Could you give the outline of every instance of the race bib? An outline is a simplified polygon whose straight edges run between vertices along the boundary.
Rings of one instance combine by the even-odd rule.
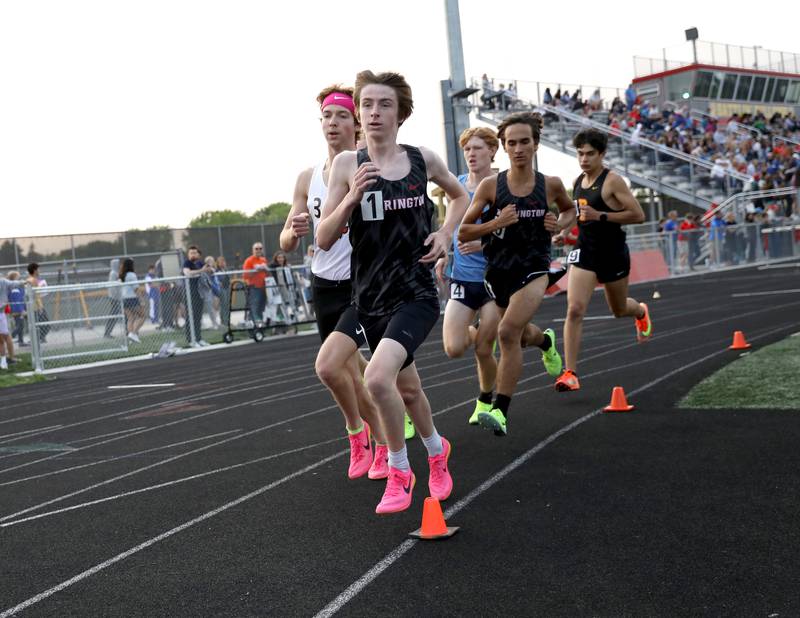
[[[450,286],[450,298],[455,299],[465,299],[465,294],[464,287],[462,284],[453,282]]]
[[[364,193],[361,203],[361,207],[362,219],[365,221],[382,221],[384,218],[384,213],[382,191],[371,191]]]
[[[574,249],[568,254],[567,259],[567,263],[570,264],[578,263],[580,260],[580,249]]]

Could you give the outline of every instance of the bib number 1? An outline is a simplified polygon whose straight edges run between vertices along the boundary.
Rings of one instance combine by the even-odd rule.
[[[364,193],[360,204],[361,208],[362,219],[365,221],[382,221],[384,218],[384,213],[382,191],[371,191]]]

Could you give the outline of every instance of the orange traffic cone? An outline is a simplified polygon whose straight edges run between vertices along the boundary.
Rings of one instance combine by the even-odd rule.
[[[603,409],[604,412],[626,412],[634,409],[634,406],[628,404],[624,390],[620,385],[613,388],[611,400],[610,404]]]
[[[422,523],[422,527],[408,534],[412,537],[425,540],[431,540],[450,537],[458,531],[460,527],[449,527],[446,525],[439,501],[432,497],[427,497],[424,502]]]
[[[727,349],[736,350],[743,350],[748,349],[752,346],[746,340],[744,335],[742,331],[735,331],[733,336],[733,340],[732,345]]]

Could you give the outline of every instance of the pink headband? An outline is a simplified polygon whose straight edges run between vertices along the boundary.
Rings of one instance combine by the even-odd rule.
[[[324,110],[327,105],[338,105],[349,110],[354,117],[355,115],[355,108],[353,98],[349,95],[339,92],[332,92],[324,99],[321,105],[321,110]]]

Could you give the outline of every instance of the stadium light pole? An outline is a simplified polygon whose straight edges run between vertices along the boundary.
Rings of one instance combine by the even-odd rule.
[[[470,104],[467,98],[479,90],[466,84],[460,23],[459,0],[445,0],[445,6],[447,27],[450,76],[448,80],[441,80],[441,88],[444,118],[445,140],[447,151],[448,166],[455,175],[467,173],[466,164],[461,156],[457,137],[470,125],[469,116]]]

